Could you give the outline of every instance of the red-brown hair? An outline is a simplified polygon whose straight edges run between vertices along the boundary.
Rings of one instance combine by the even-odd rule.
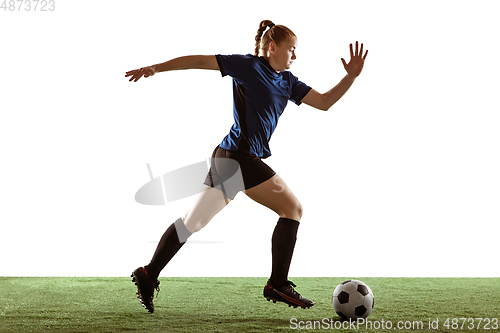
[[[255,55],[258,56],[261,49],[265,51],[268,49],[270,43],[274,41],[277,45],[283,42],[297,37],[290,29],[285,26],[281,25],[275,25],[272,21],[268,20],[264,20],[260,23],[255,40]],[[272,27],[267,31],[264,35],[264,31],[269,27]]]

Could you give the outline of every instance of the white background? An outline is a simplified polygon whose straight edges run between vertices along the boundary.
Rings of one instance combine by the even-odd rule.
[[[255,33],[261,20],[268,19],[291,28],[299,38],[297,57],[291,71],[321,93],[332,88],[345,74],[340,58],[349,58],[349,43],[360,40],[369,51],[364,71],[347,94],[327,113],[290,103],[270,143],[274,155],[266,161],[284,178],[305,207],[290,276],[500,276],[498,253],[500,138],[498,11],[497,1],[271,1],[267,2],[203,1],[56,1],[55,12],[0,11],[1,51],[0,72],[0,135],[1,149],[0,180],[0,276],[127,276],[135,267],[147,264],[163,231],[189,208],[192,198],[161,206],[145,206],[134,202],[135,192],[150,179],[145,163],[150,163],[155,176],[206,159],[232,126],[231,80],[214,71],[189,71],[164,73],[129,84],[124,72],[187,54],[253,53]],[[161,275],[170,276],[269,276],[271,266],[270,241],[277,216],[241,195],[186,244]]]

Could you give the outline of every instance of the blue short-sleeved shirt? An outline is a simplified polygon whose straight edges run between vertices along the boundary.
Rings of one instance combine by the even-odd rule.
[[[311,88],[302,82],[290,72],[284,71],[277,73],[263,57],[249,55],[215,55],[218,63],[222,76],[230,75],[233,79],[233,107],[234,123],[229,133],[223,140],[219,147],[229,150],[242,152],[263,158],[269,157],[271,153],[269,146],[269,140],[277,125],[279,118],[283,112],[289,100],[299,105]]]

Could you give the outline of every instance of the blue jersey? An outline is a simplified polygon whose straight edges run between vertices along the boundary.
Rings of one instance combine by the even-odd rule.
[[[271,153],[269,146],[269,140],[277,125],[279,118],[283,112],[289,100],[299,105],[311,88],[302,82],[290,72],[284,71],[277,73],[263,57],[254,56],[250,55],[216,55],[217,60],[222,76],[230,75],[233,79],[233,107],[234,123],[229,133],[223,140],[219,147],[232,151],[237,151],[264,158],[269,157]]]

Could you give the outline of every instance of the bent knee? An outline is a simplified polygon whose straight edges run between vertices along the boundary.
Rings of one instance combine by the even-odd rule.
[[[280,217],[292,219],[298,221],[300,221],[303,213],[303,208],[301,204],[298,200],[297,200],[287,205],[286,209],[280,215]]]
[[[199,231],[205,227],[210,221],[210,219],[205,216],[196,218],[191,215],[188,212],[185,217],[183,219],[184,225],[186,226],[187,230],[193,234]]]

